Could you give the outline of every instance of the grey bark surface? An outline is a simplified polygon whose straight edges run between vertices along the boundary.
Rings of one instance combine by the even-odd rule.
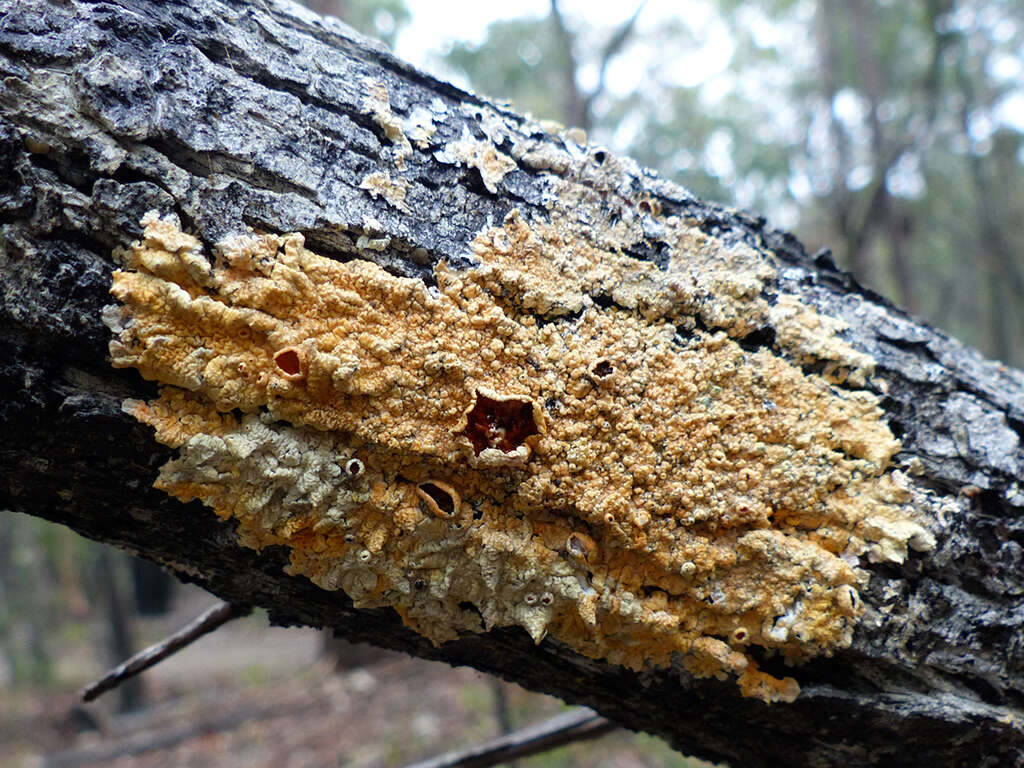
[[[123,398],[154,396],[156,388],[135,373],[110,368],[101,308],[110,302],[111,250],[140,236],[139,218],[150,208],[172,213],[208,244],[251,227],[274,232],[301,231],[312,250],[337,259],[366,258],[355,246],[367,218],[392,238],[373,258],[390,272],[429,281],[435,262],[464,263],[471,238],[514,208],[544,217],[545,175],[521,166],[489,193],[476,170],[439,162],[434,151],[463,132],[485,135],[471,107],[486,102],[411,68],[346,27],[282,1],[0,0],[0,501],[0,509],[46,518],[174,568],[177,575],[235,603],[265,607],[274,623],[333,627],[343,636],[486,671],[589,707],[627,727],[661,735],[682,752],[741,765],[1024,765],[1024,374],[993,363],[895,308],[836,269],[826,253],[810,259],[791,235],[771,230],[761,218],[703,202],[627,163],[620,184],[623,196],[644,194],[723,241],[741,240],[774,253],[781,290],[851,324],[845,338],[872,357],[889,385],[882,401],[893,431],[904,443],[897,460],[957,510],[933,524],[939,545],[927,555],[913,554],[903,566],[869,565],[873,577],[862,596],[868,608],[851,648],[795,669],[804,691],[794,704],[768,704],[740,697],[733,681],[695,680],[675,670],[631,671],[576,655],[548,639],[537,647],[522,630],[496,630],[434,647],[387,610],[357,611],[345,597],[284,573],[288,553],[273,548],[259,553],[238,547],[231,528],[198,503],[182,505],[150,487],[170,451],[154,442],[151,430],[120,412]],[[394,150],[361,104],[366,76],[385,83],[398,116],[436,99],[451,108],[429,148],[411,153],[406,214],[358,187]],[[655,234],[621,246],[639,258],[655,258],[659,245]],[[536,140],[564,145],[531,122],[507,115]],[[614,216],[619,200],[580,215]],[[772,346],[771,328],[743,343]],[[603,150],[589,148],[592,163],[603,162]]]

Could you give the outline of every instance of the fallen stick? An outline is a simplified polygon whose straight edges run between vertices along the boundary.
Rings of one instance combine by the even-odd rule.
[[[81,696],[84,702],[93,701],[102,694],[117,687],[126,680],[134,677],[190,644],[202,636],[215,630],[232,619],[247,615],[251,612],[251,608],[228,602],[222,602],[213,606],[177,632],[170,636],[136,654],[82,690]]]
[[[544,752],[570,743],[597,738],[617,728],[616,724],[598,715],[589,709],[581,708],[562,713],[544,722],[521,729],[484,743],[460,750],[455,750],[436,757],[407,766],[407,768],[487,768],[512,760]]]

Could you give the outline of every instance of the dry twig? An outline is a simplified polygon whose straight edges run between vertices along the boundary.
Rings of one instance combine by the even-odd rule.
[[[206,611],[176,633],[134,655],[98,680],[85,687],[81,693],[83,701],[92,701],[105,692],[115,688],[125,681],[137,675],[203,636],[235,618],[250,614],[251,608],[228,602],[221,602]]]
[[[618,727],[616,724],[598,715],[589,709],[581,708],[562,713],[546,721],[463,750],[457,750],[411,765],[406,768],[487,768],[515,759],[532,755],[574,742],[597,738]]]

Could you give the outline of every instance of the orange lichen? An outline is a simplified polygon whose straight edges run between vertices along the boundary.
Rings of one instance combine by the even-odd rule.
[[[601,358],[591,364],[588,370],[592,378],[599,379],[603,379],[614,373],[614,367],[607,359]]]
[[[417,494],[424,502],[431,513],[439,517],[446,518],[452,517],[460,510],[461,500],[458,494],[451,485],[439,480],[429,480],[419,484],[416,488]]]
[[[362,104],[363,111],[369,114],[395,148],[394,162],[397,170],[406,170],[406,159],[412,155],[413,149],[403,130],[402,122],[393,114],[386,86],[382,83],[371,78],[363,78],[363,84],[366,90]]]
[[[540,434],[534,414],[535,404],[527,398],[512,396],[489,396],[485,391],[477,390],[473,404],[466,414],[466,427],[460,431],[472,444],[475,454],[479,456],[484,450],[493,449],[506,453],[513,453],[531,436]]]
[[[291,346],[278,351],[274,356],[274,361],[283,376],[290,381],[301,381],[304,377],[303,369],[304,365],[304,354],[302,348]]]
[[[403,179],[392,179],[387,173],[378,172],[367,175],[360,184],[360,188],[369,191],[374,198],[383,197],[389,204],[406,213],[411,213],[410,209],[405,201],[409,186],[408,182]]]
[[[761,287],[773,274],[750,248],[728,251],[678,221],[668,270],[602,248],[595,241],[514,215],[480,234],[472,246],[481,266],[461,272],[438,264],[435,290],[416,280],[399,278],[366,261],[335,262],[305,250],[301,235],[245,237],[222,244],[213,258],[173,224],[148,215],[143,241],[124,254],[111,291],[123,305],[107,312],[113,362],[164,384],[159,400],[127,406],[180,455],[163,467],[157,485],[180,499],[199,498],[223,517],[237,518],[240,541],[250,547],[282,545],[291,549],[291,569],[327,589],[343,589],[358,606],[393,606],[408,625],[438,642],[494,626],[521,625],[538,642],[549,634],[581,653],[627,666],[668,665],[678,653],[693,675],[738,675],[742,692],[769,700],[793,698],[799,686],[761,672],[746,651],[756,645],[793,662],[847,645],[859,613],[857,556],[900,561],[908,546],[929,547],[929,533],[907,513],[911,492],[904,477],[887,469],[897,446],[872,395],[837,388],[769,350],[747,351],[733,340],[766,323],[771,313]],[[676,333],[695,313],[727,331]],[[617,306],[597,307],[590,295],[610,295]]]
[[[497,149],[492,142],[475,140],[469,132],[468,128],[464,128],[462,136],[459,140],[450,142],[433,155],[438,161],[450,164],[460,164],[477,170],[487,190],[492,193],[497,192],[497,186],[507,174],[516,169],[516,162]]]
[[[592,538],[586,534],[576,531],[572,531],[565,540],[565,549],[571,556],[584,562],[588,562],[597,550],[596,544]]]

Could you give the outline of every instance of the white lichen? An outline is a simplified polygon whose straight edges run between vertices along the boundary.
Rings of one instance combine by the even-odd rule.
[[[468,128],[464,125],[461,139],[447,143],[441,150],[434,153],[434,157],[440,162],[448,164],[460,164],[477,169],[487,190],[493,194],[497,192],[497,186],[505,176],[516,168],[515,161],[497,149],[493,142],[474,139]]]

